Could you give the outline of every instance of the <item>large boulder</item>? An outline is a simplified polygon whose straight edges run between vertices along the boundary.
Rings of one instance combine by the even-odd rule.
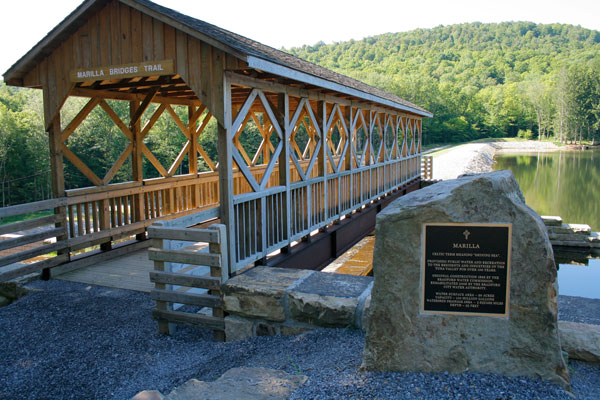
[[[374,284],[362,368],[380,370],[460,373],[467,370],[539,377],[569,386],[568,370],[562,355],[557,324],[557,274],[552,250],[544,224],[538,215],[526,205],[518,185],[511,171],[498,171],[486,174],[465,176],[455,180],[441,182],[399,198],[380,213],[377,218],[374,260]],[[467,223],[512,224],[512,233],[509,307],[507,317],[498,317],[448,314],[428,314],[421,312],[421,289],[422,223]]]

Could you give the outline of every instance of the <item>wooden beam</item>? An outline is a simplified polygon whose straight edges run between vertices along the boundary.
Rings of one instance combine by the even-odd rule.
[[[83,121],[96,106],[100,102],[100,98],[95,97],[91,99],[73,119],[61,134],[61,141],[65,142],[68,138],[79,126]]]
[[[65,145],[63,143],[62,148],[62,152],[67,159],[85,176],[96,186],[100,186],[104,185],[103,180],[98,177],[95,173]]]
[[[168,173],[166,169],[164,168],[160,162],[154,155],[147,147],[142,141],[141,145],[142,151],[143,153],[146,157],[152,164],[163,177],[168,177]]]
[[[134,113],[130,118],[130,122],[129,126],[132,131],[135,124],[137,124],[144,113],[154,98],[157,92],[157,88],[155,88],[150,90],[148,94],[142,102],[137,108]]]
[[[133,141],[133,135],[130,129],[124,124],[120,118],[108,104],[103,98],[99,103],[99,104],[103,109],[106,113],[113,121],[126,137],[131,141]]]
[[[103,179],[103,184],[108,185],[120,168],[127,158],[131,154],[134,146],[130,142],[128,146],[127,146],[113,165],[109,171],[108,171]]]
[[[147,94],[145,93],[137,93],[121,92],[105,90],[99,90],[79,88],[73,88],[69,94],[76,97],[89,97],[87,98],[99,97],[105,99],[133,101],[143,101]],[[156,96],[152,101],[155,103],[190,106],[191,105],[199,106],[203,104],[197,99],[188,99],[173,97],[173,98],[161,96]]]

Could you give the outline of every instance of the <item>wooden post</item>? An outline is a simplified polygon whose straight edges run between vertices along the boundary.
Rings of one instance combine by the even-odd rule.
[[[224,280],[228,279],[228,274],[222,270],[227,269],[227,257],[225,253],[227,248],[226,228],[221,224],[211,226],[209,229],[213,229],[219,232],[220,243],[209,243],[209,252],[212,254],[221,254],[221,267],[210,267],[210,271],[211,277],[216,277],[221,279],[221,286]],[[225,332],[221,330],[213,330],[213,341],[225,342]],[[224,311],[223,307],[213,307],[213,317],[224,319]],[[211,295],[218,296],[223,300],[223,295],[220,284],[218,289],[209,290]]]
[[[133,148],[131,157],[132,159],[132,180],[142,183],[143,181],[142,145],[143,147],[140,124],[141,116],[137,116],[140,105],[138,101],[130,101],[130,114],[131,120],[130,129],[133,135],[133,141],[132,139]],[[143,192],[138,193],[140,194],[133,195],[133,220],[136,222],[144,220],[144,205]],[[145,232],[136,235],[136,240],[144,240],[146,236]]]
[[[224,121],[220,121],[217,117],[218,133],[219,187],[220,219],[221,223],[225,225],[227,229],[227,248],[223,249],[223,253],[227,253],[229,266],[223,264],[223,268],[230,268],[227,272],[229,274],[233,273],[236,260],[235,255],[235,234],[233,204],[234,191],[233,190],[233,175],[232,140],[235,133],[232,130],[231,87],[226,77],[223,75],[223,101],[222,105],[217,105],[223,107]],[[219,115],[219,113],[213,113],[214,116]]]
[[[63,161],[61,131],[60,114],[58,114],[48,129],[51,170],[52,196],[56,199],[65,197],[64,165]],[[54,208],[54,214],[61,217],[60,221],[55,223],[56,228],[67,227],[66,212],[66,206]],[[42,271],[42,279],[47,280],[50,278],[50,270],[47,268]],[[56,241],[66,241],[68,238],[67,231],[65,228],[65,234],[57,237]],[[69,258],[71,253],[67,250],[59,250],[56,254],[67,254]],[[46,121],[48,122],[49,116],[46,114]]]
[[[286,239],[291,238],[291,226],[290,222],[291,214],[291,187],[290,166],[289,164],[291,148],[290,139],[293,127],[289,123],[289,96],[280,92],[277,97],[277,109],[275,114],[278,119],[278,123],[283,133],[283,147],[278,159],[279,171],[279,185],[287,187],[284,193],[283,203],[286,206],[281,209],[282,214],[278,217],[283,221],[283,231]],[[289,252],[289,241],[288,245],[281,249],[282,252]]]

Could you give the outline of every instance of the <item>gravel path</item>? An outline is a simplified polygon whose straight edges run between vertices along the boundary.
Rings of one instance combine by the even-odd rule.
[[[0,344],[0,399],[128,399],[143,389],[157,389],[165,393],[189,379],[214,380],[230,368],[245,366],[274,368],[309,376],[307,384],[294,393],[293,399],[452,399],[459,398],[492,399],[569,399],[568,395],[557,385],[530,378],[509,378],[491,374],[464,373],[459,375],[441,374],[359,372],[364,335],[361,331],[340,329],[324,329],[295,336],[259,337],[233,343],[212,343],[210,331],[181,327],[174,337],[159,337],[150,316],[152,303],[147,294],[60,281],[35,281],[29,285],[43,290],[24,297],[9,306],[0,309]],[[573,390],[577,399],[600,399],[600,365],[570,361]],[[587,310],[595,315],[588,322],[600,321],[600,308],[595,305]],[[561,308],[561,317],[567,316]]]

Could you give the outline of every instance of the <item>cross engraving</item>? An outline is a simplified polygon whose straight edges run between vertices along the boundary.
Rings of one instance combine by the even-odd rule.
[[[465,235],[465,240],[469,240],[468,239],[471,233],[467,230],[466,229],[463,233],[464,237]]]

